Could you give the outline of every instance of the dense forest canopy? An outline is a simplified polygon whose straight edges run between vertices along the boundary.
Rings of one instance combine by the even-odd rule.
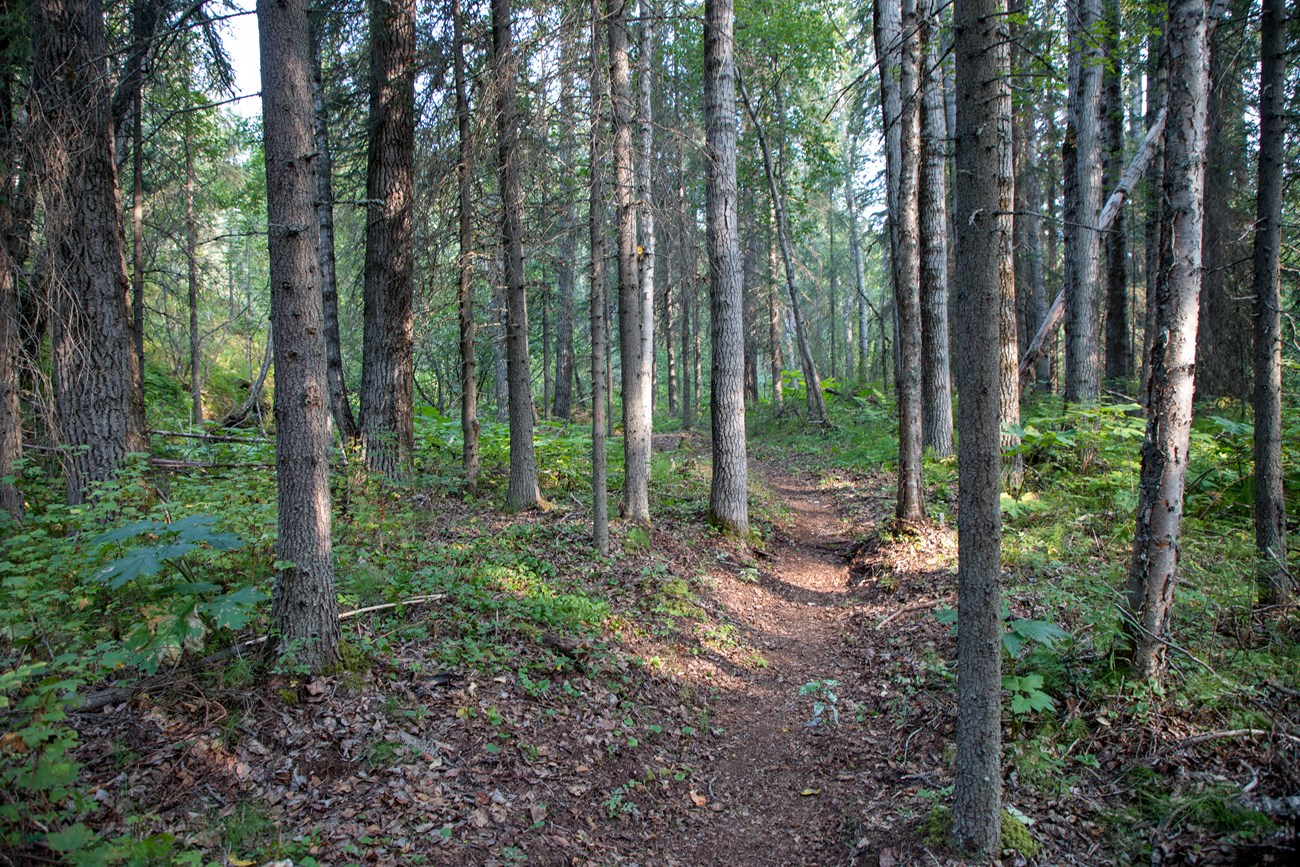
[[[872,0],[597,0],[581,3],[260,0],[255,10],[220,2],[29,0],[0,11],[0,863],[794,863],[898,864],[1013,856],[1038,863],[1290,863],[1300,809],[1300,612],[1290,523],[1300,488],[1300,293],[1298,20],[1285,0]]]

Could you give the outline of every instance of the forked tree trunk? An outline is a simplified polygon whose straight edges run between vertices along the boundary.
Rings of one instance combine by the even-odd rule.
[[[367,205],[363,351],[360,424],[368,469],[390,476],[398,475],[413,450],[413,273],[414,251],[413,196],[415,108],[415,0],[371,0],[370,120],[367,165]]]
[[[937,0],[920,0],[918,17],[923,45],[920,191],[920,284],[922,340],[922,427],[923,445],[932,449],[936,457],[948,457],[954,453],[952,422],[952,395],[949,356],[948,295],[948,205],[945,173],[948,136],[943,88]]]
[[[625,481],[622,507],[624,517],[635,524],[649,524],[650,419],[647,413],[647,395],[650,385],[644,358],[642,296],[638,270],[633,132],[632,127],[633,104],[631,90],[627,21],[629,0],[607,0],[610,78],[613,124],[613,152],[615,199],[618,215],[617,241],[618,251],[619,320],[625,468]]]
[[[1207,102],[1208,98],[1208,0],[1170,0],[1168,10],[1169,94],[1156,307],[1156,333],[1152,343],[1147,394],[1148,421],[1143,447],[1132,561],[1129,574],[1125,627],[1131,651],[1130,663],[1133,675],[1143,680],[1159,679],[1164,667],[1164,653],[1177,570],[1194,387],[1196,337],[1201,276]]]
[[[452,0],[454,63],[459,159],[457,168],[458,248],[458,300],[461,400],[462,466],[467,490],[471,495],[477,492],[480,461],[479,450],[478,390],[473,275],[474,271],[473,256],[474,243],[472,190],[475,144],[472,138],[466,76],[464,22],[460,0]]]
[[[745,422],[741,263],[739,244],[736,144],[735,68],[733,39],[734,11],[732,0],[707,0],[705,16],[705,142],[707,238],[712,332],[711,404],[713,468],[708,519],[728,532],[744,537],[748,532],[747,489],[747,466]]]
[[[510,469],[506,503],[508,509],[519,510],[536,507],[542,501],[538,485],[533,439],[534,409],[531,389],[526,292],[522,248],[522,220],[523,200],[519,174],[518,135],[515,103],[517,66],[512,34],[510,0],[492,0],[493,76],[497,99],[498,152],[502,211],[502,239],[506,304],[506,351],[510,437]]]
[[[277,571],[271,612],[275,638],[267,647],[316,673],[338,661],[339,624],[332,555],[328,450],[330,442],[329,403],[318,252],[319,235],[314,204],[317,193],[311,90],[311,52],[305,0],[260,0],[258,10],[267,183],[268,243],[276,382],[274,397],[278,499]]]
[[[609,550],[606,434],[607,430],[607,351],[609,339],[606,294],[605,194],[603,168],[605,156],[600,147],[600,131],[602,127],[602,96],[606,92],[600,49],[601,0],[591,0],[589,88],[590,99],[589,178],[590,306],[592,415],[593,540],[598,553],[605,555]]]
[[[1097,230],[1101,201],[1101,152],[1099,102],[1104,62],[1101,47],[1101,0],[1066,0],[1066,15],[1069,28],[1069,108],[1067,143],[1073,154],[1066,181],[1065,246],[1067,259],[1066,312],[1066,401],[1073,403],[1094,404],[1100,396],[1100,374],[1098,312],[1100,241]]]
[[[1285,0],[1263,0],[1261,29],[1260,134],[1259,172],[1254,250],[1255,315],[1254,334],[1254,407],[1255,505],[1257,577],[1263,597],[1272,604],[1284,604],[1296,594],[1296,583],[1287,570],[1286,518],[1281,455],[1281,342],[1280,241],[1286,119],[1284,115],[1286,30],[1284,22]]]
[[[103,14],[98,0],[38,0],[29,7],[32,31],[32,77],[35,105],[36,170],[43,183],[47,269],[53,301],[52,354],[57,422],[67,456],[64,462],[69,504],[82,503],[91,484],[111,478],[129,453],[147,448],[132,325],[126,302],[128,287],[121,228]]]
[[[1011,95],[1006,0],[957,0],[955,14],[957,107],[955,193],[957,240],[957,272],[959,475],[958,539],[959,549],[957,669],[958,701],[952,837],[959,848],[989,855],[998,851],[1001,815],[1001,698],[1000,539],[999,342],[1006,325],[1001,301],[1014,279],[1012,248],[1013,176],[1011,146]]]
[[[333,207],[332,158],[321,59],[323,32],[323,23],[318,16],[312,19],[312,88],[317,177],[317,216],[320,234],[319,258],[327,359],[327,377],[332,418],[339,436],[347,443],[353,443],[360,434],[352,410],[345,381],[340,339]]]

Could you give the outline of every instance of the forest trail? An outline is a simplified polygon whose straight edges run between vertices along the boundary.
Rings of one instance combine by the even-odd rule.
[[[672,864],[823,864],[849,861],[856,836],[856,817],[863,800],[863,781],[848,753],[862,752],[861,736],[834,725],[833,714],[853,715],[842,695],[846,682],[858,682],[861,656],[846,643],[854,600],[849,591],[852,542],[841,508],[833,496],[810,482],[768,470],[760,473],[791,515],[776,532],[766,557],[760,560],[756,582],[729,574],[719,577],[716,597],[746,639],[766,659],[766,667],[731,668],[712,673],[719,690],[711,723],[713,738],[706,740],[696,764],[696,779],[707,779],[707,811],[664,849]],[[836,703],[814,723],[814,694],[804,685],[827,681]]]

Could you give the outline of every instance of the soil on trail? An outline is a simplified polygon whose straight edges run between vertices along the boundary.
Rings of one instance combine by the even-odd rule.
[[[859,775],[844,763],[844,745],[835,718],[845,710],[839,695],[852,662],[846,655],[850,541],[835,502],[808,482],[773,476],[768,484],[791,512],[790,523],[778,530],[755,581],[729,575],[720,579],[715,597],[767,664],[763,667],[714,671],[712,677],[719,691],[711,723],[713,737],[700,754],[697,777],[707,777],[708,813],[701,813],[681,837],[669,844],[667,854],[681,864],[788,864],[841,862],[849,852],[852,818],[861,795]],[[823,702],[823,713],[814,721],[814,701]]]

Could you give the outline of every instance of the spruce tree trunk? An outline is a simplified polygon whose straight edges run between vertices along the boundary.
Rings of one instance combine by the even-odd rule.
[[[323,32],[323,22],[316,16],[312,21],[312,87],[315,143],[317,152],[317,217],[320,230],[319,258],[327,359],[327,374],[332,419],[340,437],[347,443],[354,442],[360,435],[348,396],[341,352],[339,322],[333,206],[332,159],[321,59]]]
[[[959,544],[957,681],[958,701],[952,837],[959,848],[993,856],[999,848],[1001,812],[1001,773],[1000,465],[999,418],[1000,340],[1006,329],[1004,300],[1015,277],[1011,248],[1013,187],[1010,72],[1006,0],[957,0],[955,13],[957,107],[955,193],[957,269],[959,476],[958,538]]]
[[[470,111],[466,78],[464,21],[461,0],[452,0],[454,55],[453,59],[457,114],[459,159],[457,169],[458,249],[458,298],[462,449],[462,465],[467,492],[476,494],[480,466],[479,445],[478,396],[475,313],[474,309],[473,258],[474,243],[472,190],[475,147],[471,132]]]
[[[1281,455],[1281,337],[1280,244],[1286,122],[1284,115],[1286,34],[1284,0],[1263,0],[1261,32],[1260,126],[1258,184],[1254,249],[1255,316],[1254,331],[1254,418],[1256,575],[1263,596],[1270,604],[1283,604],[1295,596],[1296,582],[1287,572],[1286,518]]]
[[[1143,446],[1133,553],[1129,575],[1125,627],[1131,651],[1130,663],[1133,676],[1145,680],[1159,679],[1164,667],[1164,653],[1177,570],[1194,387],[1196,338],[1201,277],[1207,105],[1209,72],[1208,43],[1209,16],[1207,0],[1170,0],[1168,8],[1169,93],[1156,306],[1156,333],[1152,342],[1147,393],[1148,422]]]
[[[920,274],[922,349],[922,425],[923,445],[932,449],[937,458],[954,454],[952,423],[952,395],[949,356],[948,297],[948,209],[946,181],[947,132],[942,75],[937,0],[922,0],[917,11],[923,45],[920,191]]]
[[[1069,27],[1069,110],[1066,142],[1071,154],[1067,161],[1065,229],[1066,267],[1066,401],[1073,403],[1094,404],[1100,397],[1099,319],[1100,238],[1096,230],[1101,204],[1101,146],[1099,105],[1104,62],[1101,46],[1101,0],[1066,0],[1066,15]]]
[[[415,108],[415,0],[371,0],[371,48],[365,279],[364,284],[364,325],[360,423],[367,466],[372,471],[395,477],[409,459],[413,446],[413,273],[414,251],[413,197]]]
[[[1147,192],[1147,214],[1144,226],[1144,252],[1145,304],[1143,314],[1143,334],[1141,382],[1146,383],[1149,378],[1150,349],[1155,335],[1155,317],[1159,263],[1159,242],[1164,161],[1164,139],[1162,135],[1154,146],[1154,151],[1145,173],[1145,185]],[[1147,28],[1151,35],[1146,58],[1147,99],[1146,120],[1149,128],[1160,108],[1165,102],[1168,83],[1168,60],[1164,36],[1164,11],[1158,3],[1148,6]]]
[[[525,277],[522,252],[522,221],[523,199],[519,175],[518,135],[515,103],[517,67],[512,32],[510,0],[492,0],[493,76],[497,98],[498,154],[502,207],[502,240],[506,311],[506,352],[510,438],[510,469],[506,503],[508,510],[530,509],[540,504],[533,440],[534,409],[531,386]]]
[[[900,117],[900,156],[897,210],[898,258],[896,263],[895,308],[897,312],[898,352],[896,375],[898,394],[899,433],[898,482],[896,517],[906,523],[923,521],[925,516],[922,456],[922,334],[921,321],[919,223],[918,197],[921,153],[919,86],[920,61],[915,0],[902,0],[902,27],[903,39],[900,75],[902,110]]]
[[[14,474],[15,463],[23,457],[19,370],[22,346],[20,327],[19,282],[30,244],[32,213],[31,183],[23,174],[18,131],[15,127],[12,92],[17,64],[11,64],[7,53],[2,55],[0,71],[0,175],[9,194],[0,199],[0,506],[17,522],[24,518],[24,497],[18,486],[3,481]]]
[[[1132,378],[1133,365],[1130,331],[1128,288],[1128,239],[1124,213],[1121,208],[1110,230],[1103,238],[1103,250],[1106,264],[1105,379],[1119,384]],[[1125,113],[1122,88],[1120,41],[1122,19],[1119,0],[1105,0],[1104,50],[1107,56],[1107,64],[1104,71],[1101,97],[1103,162],[1103,190],[1108,191],[1117,187],[1124,166],[1124,127]]]
[[[615,199],[618,213],[617,245],[618,251],[619,320],[625,468],[625,480],[622,508],[624,517],[635,524],[649,525],[648,489],[650,462],[650,419],[647,412],[650,382],[644,353],[642,295],[637,257],[637,208],[635,198],[636,183],[632,123],[633,104],[631,90],[627,21],[629,0],[607,0],[610,77],[614,137],[613,151]]]
[[[574,306],[577,235],[579,231],[576,215],[576,187],[572,185],[576,172],[574,129],[573,124],[565,123],[560,131],[560,160],[564,174],[559,232],[559,260],[557,264],[556,286],[558,297],[558,312],[555,330],[555,366],[553,398],[550,408],[555,416],[566,421],[571,420],[574,373]],[[562,37],[560,79],[560,107],[563,118],[573,118],[575,114],[573,87],[573,69],[576,63],[572,32],[566,27]]]
[[[591,0],[589,88],[590,100],[589,171],[590,313],[592,408],[593,541],[599,554],[606,555],[609,550],[608,515],[607,456],[606,448],[608,380],[607,355],[609,336],[607,313],[605,189],[603,167],[606,156],[600,147],[603,112],[602,97],[606,92],[600,53],[601,0]]]
[[[53,307],[52,357],[56,415],[62,445],[68,450],[64,462],[69,505],[82,503],[91,484],[111,478],[128,453],[147,449],[132,324],[127,306],[128,284],[123,247],[103,15],[98,0],[38,0],[29,6],[32,40],[32,81],[35,103],[33,139],[43,145],[35,153],[35,168],[41,180],[45,212],[46,262]]]
[[[291,656],[294,662],[316,673],[337,662],[339,631],[332,556],[329,472],[330,419],[322,294],[319,288],[319,232],[315,203],[317,192],[311,87],[311,50],[305,0],[260,0],[258,10],[267,183],[268,242],[276,384],[274,399],[278,500],[277,571],[273,593],[272,617],[275,639],[268,643],[268,652]]]
[[[191,412],[191,422],[196,425],[201,425],[203,421],[200,332],[199,327],[198,294],[199,287],[197,229],[195,209],[195,171],[191,138],[192,134],[191,112],[187,111],[185,116],[183,144],[185,176],[185,219],[189,329],[189,353]]]
[[[743,294],[739,241],[736,151],[735,67],[733,38],[734,10],[731,0],[707,0],[705,16],[705,140],[707,242],[710,288],[712,357],[711,378],[712,464],[709,521],[742,538],[748,531],[742,304]]]

